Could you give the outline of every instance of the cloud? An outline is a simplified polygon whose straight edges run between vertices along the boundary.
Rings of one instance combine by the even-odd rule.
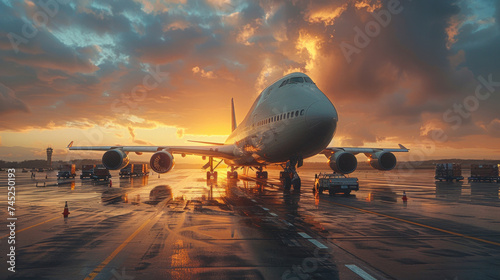
[[[133,128],[129,126],[128,128],[127,126],[128,131],[133,143],[141,145],[155,145],[152,143],[144,140],[138,139],[136,139],[136,135]]]
[[[177,137],[181,139],[184,137],[184,133],[185,133],[184,129],[180,128],[178,128],[176,132]]]
[[[0,114],[17,113],[15,119],[0,118],[0,130],[51,129],[113,125],[126,128],[135,143],[144,142],[135,138],[134,128],[181,127],[177,135],[229,134],[229,100],[234,97],[240,121],[262,88],[290,71],[305,71],[334,103],[340,115],[338,136],[351,144],[363,144],[389,139],[402,142],[427,137],[422,131],[431,131],[431,124],[446,130],[452,140],[468,144],[473,136],[478,141],[500,136],[495,131],[500,94],[492,94],[464,123],[460,132],[453,130],[443,118],[443,113],[474,93],[479,76],[500,80],[500,70],[494,61],[500,61],[499,3],[495,3],[497,9],[478,9],[488,1],[477,1],[478,5],[456,0],[433,1],[429,0],[401,1],[402,12],[391,16],[390,23],[375,36],[369,38],[369,44],[353,55],[351,64],[347,61],[340,47],[342,42],[353,44],[357,27],[364,31],[369,22],[378,22],[374,16],[388,9],[389,0],[298,1],[198,1],[196,6],[187,1],[85,1],[70,5],[60,5],[60,10],[36,35],[20,45],[16,54],[6,34],[13,33],[22,35],[22,26],[41,8],[21,1],[11,5],[0,2],[0,82],[13,91],[0,90]],[[157,69],[167,77],[159,81]]]
[[[26,104],[16,97],[16,96],[15,92],[2,84],[0,84],[0,115],[2,115],[15,111],[19,111],[27,113],[29,113],[29,110]]]
[[[130,127],[128,127],[128,130],[130,135],[133,141],[135,138],[135,136],[134,129]]]

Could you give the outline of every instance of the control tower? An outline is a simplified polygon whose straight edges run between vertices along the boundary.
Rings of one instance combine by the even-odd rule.
[[[48,147],[46,151],[47,153],[47,162],[49,169],[52,169],[52,159],[53,149],[50,147]]]

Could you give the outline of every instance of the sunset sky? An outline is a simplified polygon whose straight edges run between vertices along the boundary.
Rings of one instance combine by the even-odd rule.
[[[56,161],[69,159],[65,147],[73,139],[77,145],[186,145],[188,140],[223,142],[230,131],[230,99],[234,98],[238,121],[242,120],[256,97],[266,86],[286,74],[299,71],[309,75],[337,108],[340,120],[332,146],[396,147],[399,142],[411,149],[412,153],[398,157],[404,160],[448,158],[500,159],[500,0],[403,0],[247,1],[213,0],[197,1],[181,0],[67,1],[16,1],[0,0],[0,160],[44,159],[47,146],[54,147]],[[102,153],[91,153],[83,157],[100,157]]]

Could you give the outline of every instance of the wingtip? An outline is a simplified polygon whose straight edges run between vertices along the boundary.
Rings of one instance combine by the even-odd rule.
[[[73,146],[73,142],[75,141],[71,141],[68,145],[67,148],[71,148]]]
[[[408,149],[404,146],[402,144],[398,144],[401,149],[410,150]]]

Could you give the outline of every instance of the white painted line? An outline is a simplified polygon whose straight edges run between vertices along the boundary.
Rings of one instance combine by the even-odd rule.
[[[277,217],[275,216],[279,216],[277,214],[270,212],[271,215]]]
[[[313,238],[307,234],[303,232],[298,232],[299,236],[300,235],[316,246],[321,249],[328,249],[328,247],[324,245],[320,242]]]
[[[294,227],[294,225],[283,219],[282,220],[283,222],[289,226]]]
[[[319,248],[322,249],[328,249],[328,247],[324,245],[315,239],[308,239],[308,240]]]
[[[262,209],[266,211],[269,211],[269,209],[261,206]]]
[[[307,234],[303,232],[298,232],[298,234],[302,236],[302,237],[307,239],[311,239],[312,237]]]
[[[375,280],[377,279],[373,277],[363,270],[357,266],[353,264],[346,264],[345,266],[362,278],[365,280]]]
[[[253,199],[251,199],[252,202],[257,203],[257,201]]]

